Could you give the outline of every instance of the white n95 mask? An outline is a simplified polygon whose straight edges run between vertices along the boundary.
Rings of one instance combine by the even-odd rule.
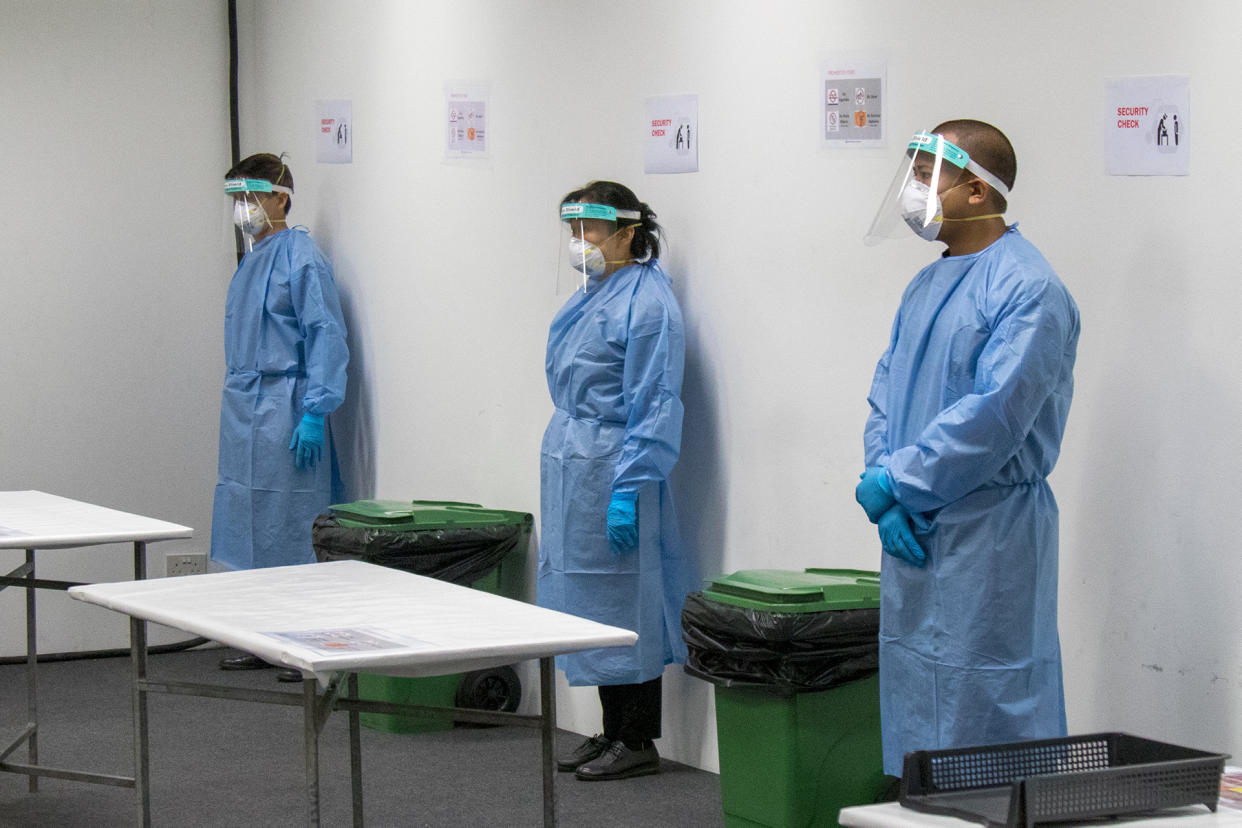
[[[570,236],[568,243],[569,260],[572,267],[592,278],[597,278],[605,273],[607,266],[607,262],[601,249],[595,244],[579,238]]]
[[[238,199],[234,202],[233,222],[244,233],[251,236],[259,235],[269,224],[269,220],[261,204]]]
[[[902,217],[911,230],[921,238],[927,241],[935,241],[939,233],[943,219],[942,203],[939,195],[931,194],[928,186],[916,180],[910,180],[901,194],[901,205]],[[934,198],[935,211],[928,211],[928,202]]]

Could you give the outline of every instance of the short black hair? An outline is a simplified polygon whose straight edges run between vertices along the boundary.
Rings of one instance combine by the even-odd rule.
[[[225,174],[225,180],[243,178],[265,180],[275,185],[279,185],[294,189],[292,173],[284,162],[282,157],[271,153],[256,153],[240,161]],[[292,209],[292,197],[287,195],[288,199],[285,210],[286,216]]]
[[[561,204],[578,202],[602,204],[618,209],[635,211],[641,215],[638,221],[628,219],[618,223],[619,227],[634,226],[635,230],[630,249],[633,257],[640,262],[660,256],[660,238],[664,232],[656,220],[656,215],[645,202],[641,202],[629,188],[616,182],[598,180],[567,194],[561,200]]]
[[[955,119],[940,124],[932,132],[939,134],[950,131],[955,137],[955,143],[982,167],[993,174],[1012,191],[1016,177],[1016,156],[1012,144],[1002,131],[988,123],[970,119]],[[1004,197],[997,193],[1002,207],[1006,206]]]

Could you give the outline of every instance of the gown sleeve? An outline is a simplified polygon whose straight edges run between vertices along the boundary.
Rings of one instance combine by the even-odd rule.
[[[623,447],[613,480],[613,492],[635,493],[646,481],[666,481],[679,456],[684,409],[680,397],[684,367],[684,336],[675,313],[664,302],[645,299],[640,293],[632,302],[622,381],[623,400],[627,414]]]
[[[900,322],[900,311],[894,320],[888,347],[877,364],[868,398],[870,410],[864,430],[864,461],[866,467],[887,465],[889,456],[887,431],[888,425],[887,411],[889,366],[891,361],[893,349],[897,340]]]
[[[304,413],[327,416],[344,401],[349,353],[346,341],[346,328],[331,267],[320,254],[296,268],[290,282],[292,300],[303,342],[305,366],[308,378],[306,393],[302,401]]]

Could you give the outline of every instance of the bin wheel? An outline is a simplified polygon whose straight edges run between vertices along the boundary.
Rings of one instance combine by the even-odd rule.
[[[513,712],[517,710],[521,697],[521,684],[516,671],[509,665],[499,667],[473,671],[465,674],[460,682],[456,696],[456,706],[460,708],[507,712]]]

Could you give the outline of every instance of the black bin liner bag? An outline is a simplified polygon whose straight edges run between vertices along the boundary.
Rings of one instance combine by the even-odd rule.
[[[396,531],[379,527],[342,526],[335,515],[328,513],[316,517],[312,529],[312,544],[318,561],[358,560],[467,586],[489,573],[507,555],[515,549],[525,533],[522,525],[498,525],[411,531]]]
[[[688,666],[698,676],[721,683],[757,684],[796,692],[819,691],[867,678],[878,672],[879,608],[873,608],[804,613],[780,613],[744,608],[705,599],[699,591],[688,596],[682,611],[683,638],[688,646]]]

